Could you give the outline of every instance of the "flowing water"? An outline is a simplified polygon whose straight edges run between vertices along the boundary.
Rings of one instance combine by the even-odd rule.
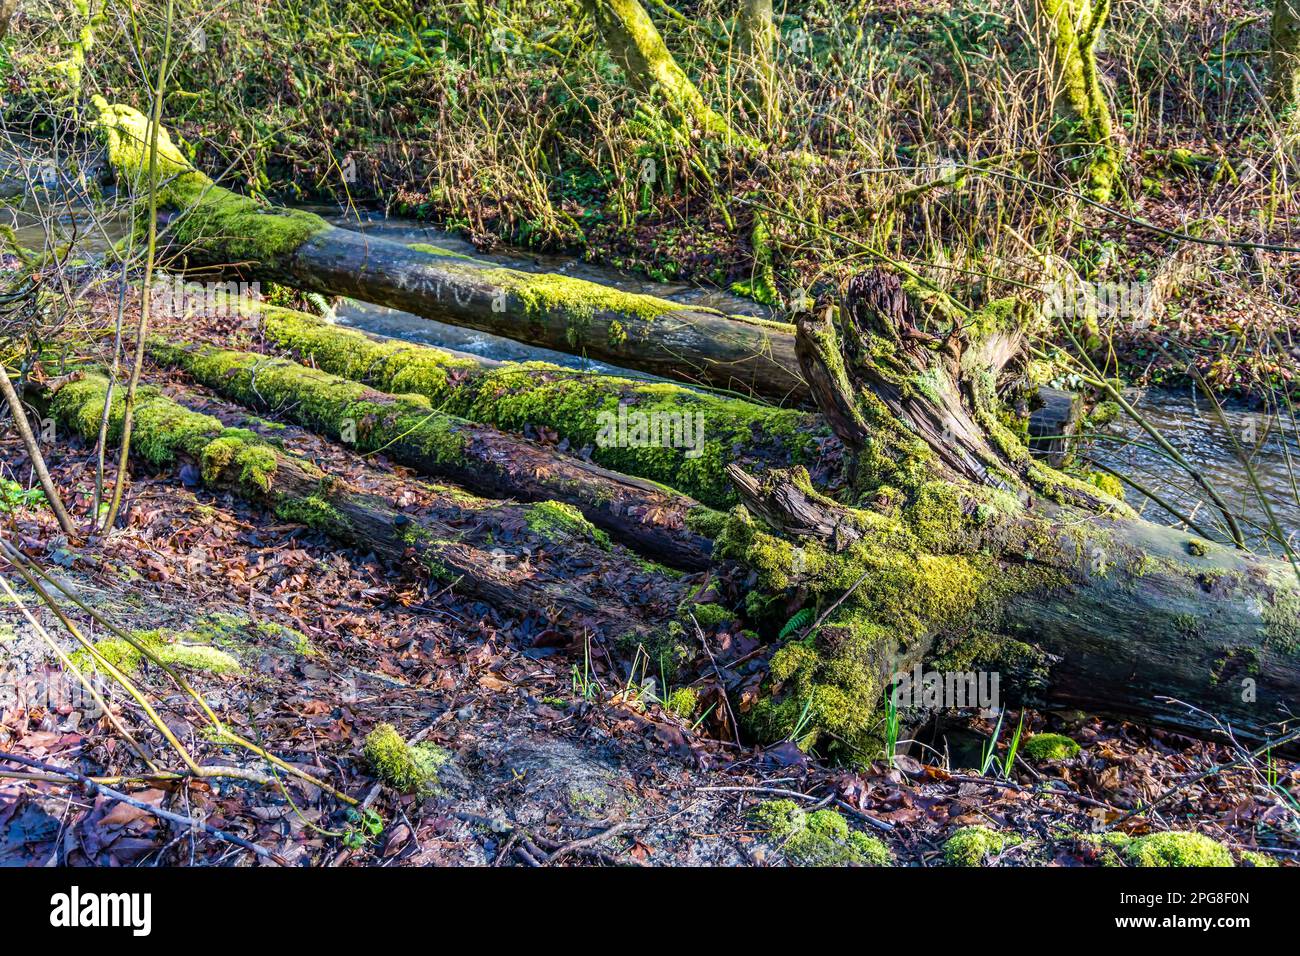
[[[1300,546],[1300,449],[1295,422],[1284,408],[1280,416],[1233,403],[1222,407],[1222,421],[1214,407],[1197,388],[1132,392],[1129,397],[1138,412],[1196,467],[1234,513],[1243,516],[1242,531],[1258,551],[1282,554],[1273,523],[1293,546]],[[1124,416],[1100,431],[1086,455],[1143,485],[1218,539],[1227,540],[1221,517],[1187,472],[1171,461],[1137,423]],[[1163,508],[1130,487],[1126,498],[1150,520],[1172,524],[1181,524]]]

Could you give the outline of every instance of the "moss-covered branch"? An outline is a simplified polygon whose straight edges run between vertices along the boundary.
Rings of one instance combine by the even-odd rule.
[[[311,213],[268,207],[218,186],[191,165],[163,131],[159,143],[159,209],[168,214],[167,236],[173,252],[189,266],[235,267],[250,277],[293,285],[304,290],[352,297],[559,351],[580,354],[671,378],[798,402],[807,397],[794,357],[792,329],[787,325],[690,307],[561,275],[526,273],[475,260],[460,259],[333,227]],[[111,164],[130,189],[138,190],[146,179],[144,136],[147,120],[134,109],[97,100],[100,126],[108,142]]]
[[[638,0],[583,0],[584,7],[596,23],[606,46],[635,90],[647,96],[658,95],[674,113],[708,133],[742,145],[758,147],[755,141],[736,132],[725,118],[711,108],[669,51],[653,22]]]
[[[227,491],[267,508],[284,520],[299,522],[396,565],[409,567],[511,614],[523,611],[555,616],[555,623],[576,638],[594,632],[615,639],[629,634],[647,642],[666,625],[685,594],[689,581],[655,570],[607,540],[578,514],[559,502],[509,505],[390,478],[372,469],[355,485],[279,448],[246,428],[226,428],[218,418],[193,411],[147,386],[138,394],[130,452],[139,460],[164,468],[192,462],[206,487]],[[50,404],[57,421],[88,440],[95,440],[108,391],[107,378],[93,374],[61,387]],[[118,397],[111,407],[109,441],[120,439],[123,403]]]
[[[1057,90],[1056,108],[1064,139],[1077,149],[1087,196],[1099,202],[1107,202],[1112,197],[1122,162],[1122,148],[1116,134],[1111,112],[1100,78],[1096,49],[1110,10],[1110,0],[1037,0],[1039,19],[1050,47],[1048,51]]]
[[[480,494],[529,501],[558,501],[577,509],[586,519],[652,558],[679,567],[695,569],[707,566],[712,544],[688,526],[690,511],[701,508],[696,502],[649,483],[632,480],[543,446],[443,412],[422,394],[386,394],[354,381],[283,359],[205,346],[183,347],[155,340],[149,348],[154,359],[184,369],[191,377],[243,405],[286,417],[325,435],[464,486]]]
[[[393,393],[419,393],[444,412],[516,432],[546,429],[576,449],[588,449],[592,461],[618,472],[660,482],[715,508],[727,508],[738,500],[724,468],[735,461],[750,469],[803,464],[820,480],[831,480],[843,450],[820,416],[709,395],[669,383],[638,381],[612,375],[578,372],[545,363],[488,365],[440,349],[393,340],[381,341],[300,312],[267,306],[259,309],[266,339],[321,369]],[[675,433],[687,440],[674,444]]]

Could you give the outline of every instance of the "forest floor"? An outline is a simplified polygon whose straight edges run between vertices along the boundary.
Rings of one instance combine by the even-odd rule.
[[[239,733],[377,810],[384,825],[369,832],[331,794],[283,775],[277,788],[224,780],[120,783],[137,799],[247,839],[292,865],[774,865],[809,862],[754,820],[755,807],[777,798],[838,812],[849,827],[883,839],[899,865],[942,865],[944,841],[960,826],[978,823],[1022,838],[990,861],[997,865],[1101,865],[1101,850],[1078,836],[1112,824],[1133,835],[1164,829],[1197,830],[1236,850],[1262,850],[1281,864],[1300,862],[1292,812],[1277,794],[1300,783],[1296,765],[1277,760],[1271,782],[1256,769],[1228,769],[1190,784],[1191,778],[1239,757],[1234,747],[1078,713],[1023,713],[1025,736],[1045,730],[1070,734],[1083,748],[1068,760],[1031,762],[1022,755],[1002,778],[979,774],[978,735],[991,736],[993,723],[975,715],[953,715],[895,765],[826,767],[788,743],[764,749],[706,737],[658,706],[626,692],[627,674],[592,650],[593,687],[581,688],[582,648],[552,646],[534,608],[496,611],[227,496],[204,490],[187,470],[153,473],[135,466],[120,527],[110,536],[74,545],[60,535],[49,510],[32,501],[5,500],[0,517],[7,538],[109,620],[128,630],[208,633],[213,621],[223,622],[216,643],[240,663],[234,672],[188,674],[210,705]],[[74,787],[21,776],[33,768],[8,762],[0,779],[0,865],[252,863],[257,859],[230,842]],[[136,765],[105,719],[45,692],[59,667],[9,600],[0,605],[0,636],[11,671],[0,684],[0,751],[46,764],[114,775]],[[361,752],[367,732],[384,722],[447,751],[436,792],[420,799],[378,786]],[[263,432],[344,477],[361,473],[359,456],[298,429],[264,421],[152,367],[143,378],[193,408]],[[138,677],[169,726],[205,763],[268,770],[258,757],[212,742],[176,687],[146,663]],[[75,515],[90,512],[95,460],[86,444],[59,441],[48,456],[55,480]],[[0,444],[6,477],[27,478],[29,469],[17,438],[7,431]],[[223,326],[195,320],[185,331],[217,342]],[[43,606],[39,619],[72,650],[72,641]],[[411,479],[411,474],[373,456],[364,465]],[[92,638],[103,637],[79,610],[67,607]],[[144,740],[162,741],[138,719],[130,725]],[[29,591],[18,591],[24,605],[38,607]]]

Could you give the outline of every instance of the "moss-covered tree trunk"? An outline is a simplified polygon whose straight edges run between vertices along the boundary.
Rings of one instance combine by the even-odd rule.
[[[193,411],[151,388],[140,390],[130,452],[139,459],[158,467],[194,465],[204,484],[267,507],[284,520],[299,522],[395,565],[405,565],[510,614],[531,613],[554,617],[555,625],[576,640],[593,633],[614,639],[629,634],[647,642],[675,612],[691,581],[654,570],[605,538],[572,508],[552,502],[524,505],[505,504],[392,478],[369,468],[354,481],[333,475],[242,428],[226,428],[218,418]],[[50,403],[55,420],[92,442],[96,438],[109,384],[105,377],[89,375],[61,387]],[[112,406],[109,441],[119,440],[123,405],[119,397]]]
[[[801,723],[855,748],[871,748],[872,711],[884,700],[891,674],[923,658],[948,671],[993,670],[1024,699],[1133,716],[1201,734],[1215,731],[1217,717],[1245,736],[1267,737],[1300,699],[1300,587],[1292,567],[1140,520],[1123,503],[1035,461],[999,422],[992,406],[992,371],[1015,346],[1018,310],[996,306],[959,325],[891,275],[877,273],[854,278],[837,317],[809,318],[799,326],[799,353],[823,411],[859,463],[854,500],[850,507],[817,494],[798,470],[756,477],[731,469],[748,509],[734,513],[719,537],[719,551],[755,567],[766,590],[802,592],[817,607],[844,600],[813,637],[783,646],[771,660],[772,695],[754,706],[751,717],[762,734],[779,736]]]
[[[709,564],[712,542],[691,529],[688,519],[698,509],[691,524],[708,522],[708,511],[692,500],[655,484],[621,475],[550,448],[443,412],[422,396],[388,394],[325,372],[286,360],[207,346],[179,346],[155,340],[148,349],[154,359],[185,370],[193,379],[246,406],[283,417],[368,453],[379,455],[487,496],[526,501],[554,501],[576,510],[597,527],[649,557],[678,568],[701,569]]]
[[[1275,0],[1271,26],[1271,49],[1273,88],[1278,114],[1300,111],[1300,0]]]
[[[475,260],[457,259],[331,226],[307,212],[270,208],[220,187],[192,167],[163,131],[159,144],[159,209],[169,222],[164,237],[190,267],[233,268],[254,279],[281,282],[310,291],[348,296],[559,351],[583,355],[683,381],[792,401],[806,397],[793,352],[792,328],[779,323],[730,316],[555,274],[529,274]],[[134,190],[144,181],[146,118],[130,107],[111,106],[99,98],[100,126],[108,139],[110,159],[120,178]]]
[[[728,121],[708,105],[699,91],[675,60],[647,12],[638,0],[583,0],[583,7],[594,20],[607,49],[623,71],[630,85],[642,95],[659,97],[678,117],[697,126],[706,133],[738,144],[755,145],[750,139],[736,132]]]
[[[1036,8],[1043,38],[1049,46],[1045,53],[1051,65],[1060,137],[1072,146],[1077,154],[1085,194],[1099,202],[1107,202],[1112,196],[1122,163],[1122,150],[1101,81],[1096,51],[1110,8],[1110,0],[1036,0]]]

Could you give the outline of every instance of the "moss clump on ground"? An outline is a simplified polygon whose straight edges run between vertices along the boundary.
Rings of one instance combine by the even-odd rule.
[[[773,839],[780,842],[782,850],[790,861],[801,866],[890,866],[893,861],[892,853],[885,844],[876,838],[851,829],[842,815],[836,811],[825,809],[807,813],[791,800],[781,799],[760,804],[753,813],[754,820],[766,830]]]
[[[604,549],[609,549],[611,545],[608,535],[589,522],[575,506],[563,502],[551,501],[542,501],[527,506],[527,523],[530,529],[545,539],[558,543],[563,543],[574,540],[591,540]]]
[[[438,781],[438,771],[451,757],[440,748],[430,743],[407,744],[391,724],[383,723],[374,728],[366,737],[363,748],[364,757],[379,779],[394,790],[423,797],[436,792]]]
[[[1240,853],[1240,865],[1244,867],[1265,868],[1275,868],[1279,865],[1276,860],[1260,852],[1247,850],[1242,850]]]
[[[1123,849],[1124,858],[1132,865],[1142,867],[1230,867],[1234,865],[1230,851],[1220,843],[1202,834],[1191,832],[1168,831],[1131,839]]]
[[[672,692],[665,703],[666,710],[685,720],[692,719],[698,707],[698,694],[693,688],[683,687]]]
[[[131,636],[163,664],[185,670],[215,674],[227,674],[241,671],[241,666],[235,658],[204,640],[203,636],[192,631],[168,633],[161,629],[135,632]],[[147,655],[126,639],[112,638],[96,642],[95,649],[102,657],[119,670],[127,674],[134,674],[143,665]],[[84,648],[72,654],[72,661],[80,668],[93,671],[99,667],[95,657]]]
[[[1183,831],[1165,831],[1137,837],[1115,832],[1080,837],[1083,841],[1099,848],[1102,854],[1103,866],[1166,867],[1230,867],[1234,865],[1232,854],[1225,846],[1202,834]]]
[[[281,650],[296,656],[311,656],[318,653],[306,635],[296,629],[271,621],[252,622],[246,615],[217,612],[199,617],[190,630],[202,640],[239,653],[249,651],[260,653],[270,650]]]
[[[1022,838],[1015,834],[999,832],[984,826],[976,825],[959,828],[945,843],[943,849],[945,862],[950,866],[967,867],[975,867],[983,865],[987,858],[998,855],[1010,847],[1023,843]]]
[[[1024,749],[1026,755],[1036,761],[1055,761],[1068,759],[1074,757],[1081,749],[1079,744],[1067,736],[1047,733],[1035,735],[1025,742]]]

